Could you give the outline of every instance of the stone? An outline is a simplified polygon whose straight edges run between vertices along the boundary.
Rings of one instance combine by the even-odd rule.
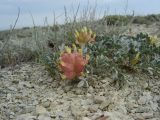
[[[137,120],[145,120],[143,116],[140,114],[134,114],[134,119]]]
[[[147,102],[152,100],[153,98],[151,94],[151,92],[143,92],[143,97],[145,97],[147,101]]]
[[[87,92],[86,97],[92,99],[92,94],[88,93]]]
[[[156,76],[155,75],[155,79],[158,79],[160,77]]]
[[[36,118],[36,116],[33,116],[29,113],[25,114],[19,115],[16,117],[16,120],[35,120]]]
[[[45,108],[48,108],[50,106],[51,102],[52,101],[49,100],[45,101],[42,103]]]
[[[71,112],[73,116],[81,116],[79,115],[83,113],[78,112],[80,111],[80,107],[76,105],[71,105]]]
[[[144,96],[140,97],[140,99],[138,101],[139,104],[141,105],[145,105],[147,100],[145,96]]]
[[[8,87],[9,90],[17,92],[17,88],[13,86]]]
[[[101,117],[99,116],[103,116],[103,115],[102,111],[98,111],[94,113],[90,118],[93,120],[97,120],[97,118]]]
[[[66,86],[64,89],[64,90],[67,94],[68,90],[69,92],[71,88],[70,86]]]
[[[108,116],[105,116],[104,117],[103,115],[99,117],[95,120],[108,120]]]
[[[81,89],[77,89],[76,91],[75,89],[75,94],[79,95],[83,94],[83,91]]]
[[[92,120],[87,117],[83,117],[82,120]]]
[[[132,110],[136,108],[135,106],[136,104],[134,100],[133,100],[129,101],[129,102],[126,106],[129,112],[131,112],[132,111],[133,112]],[[134,111],[135,111],[136,110],[134,110]]]
[[[153,118],[153,113],[151,112],[147,112],[149,113],[142,113],[142,115],[145,119],[149,119]]]
[[[89,86],[88,91],[88,93],[93,93],[94,91],[93,87],[91,86]]]
[[[15,113],[13,112],[11,112],[9,118],[10,116],[10,120],[11,119],[15,118]]]
[[[51,120],[51,117],[47,115],[46,115],[42,114],[44,115],[39,115],[38,118],[38,120]]]
[[[148,82],[147,84],[146,82],[142,84],[145,89],[148,88]]]
[[[30,113],[35,110],[35,106],[26,106],[25,111],[25,112]]]
[[[10,101],[12,98],[12,94],[8,93],[7,96],[7,98],[6,99]]]
[[[101,110],[107,109],[108,105],[109,106],[111,102],[111,100],[107,99],[107,100],[101,103],[99,107]]]
[[[160,118],[150,118],[152,119],[148,119],[151,120],[160,120]]]
[[[150,104],[153,111],[157,111],[158,109],[158,104],[159,103],[150,101]]]
[[[119,113],[121,112],[114,111],[112,112],[104,112],[104,116],[108,117],[109,119],[110,120],[135,120],[125,114]],[[107,118],[106,120],[108,120]]]
[[[46,108],[43,107],[38,105],[37,107],[36,105],[36,112],[39,116],[39,114],[44,114],[48,113],[46,109]]]
[[[87,109],[92,113],[93,113],[97,111],[98,109],[98,105],[92,105]]]
[[[36,100],[34,100],[32,104],[33,105],[38,105],[38,101]]]
[[[57,117],[64,118],[65,116],[65,112],[61,111],[56,111],[55,116]],[[53,114],[52,115],[53,117]]]
[[[136,109],[135,110],[136,113],[143,113],[151,111],[151,108],[149,107],[143,107],[141,106]]]
[[[100,104],[105,101],[105,97],[104,96],[100,96],[96,95],[98,96],[94,96],[94,101],[96,104]]]

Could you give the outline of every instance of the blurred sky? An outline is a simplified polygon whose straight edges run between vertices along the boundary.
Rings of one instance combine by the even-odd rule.
[[[104,15],[104,11],[106,10],[108,15],[109,14],[132,14],[133,9],[135,11],[135,15],[145,15],[155,13],[155,14],[160,13],[160,0],[128,0],[128,3],[127,0],[0,0],[0,30],[7,29],[9,29],[11,24],[12,26],[17,16],[18,7],[19,7],[21,11],[19,21],[18,19],[17,27],[33,26],[32,21],[32,19],[30,13],[33,15],[36,25],[44,25],[44,21],[47,16],[48,23],[51,24],[49,25],[53,24],[54,15],[53,14],[55,10],[56,17],[57,16],[61,16],[56,19],[58,23],[63,23],[64,21],[64,5],[67,9],[67,12],[69,16],[73,16],[73,10],[75,13],[77,6],[78,8],[78,4],[80,4],[80,8],[79,15],[82,13],[82,9],[86,8],[89,2],[89,6],[93,8],[96,4],[97,6],[97,17],[99,16],[100,17]],[[127,7],[127,12],[126,10]]]

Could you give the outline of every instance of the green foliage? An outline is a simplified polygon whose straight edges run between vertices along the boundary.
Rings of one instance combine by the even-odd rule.
[[[122,25],[127,25],[130,21],[132,18],[132,16],[127,15],[129,16],[117,15],[110,15],[105,17],[104,17],[102,21],[106,21],[107,23],[107,25],[117,25],[115,26]]]
[[[147,24],[147,25],[151,24],[155,22],[159,22],[160,20],[160,16],[158,13],[157,15],[151,14],[152,15],[142,16],[137,16],[125,15],[127,16],[121,15],[113,15],[105,16],[101,21],[102,23],[102,21],[106,23],[108,24],[106,25],[115,25],[117,26],[122,25],[126,25],[131,22],[131,23],[138,24]]]
[[[160,15],[156,15],[150,14],[152,15],[142,16],[135,16],[133,22],[133,23],[138,24],[151,24],[151,23],[160,21]]]
[[[46,69],[52,77],[54,79],[58,77],[59,77],[58,66],[59,52],[54,52],[51,50],[48,51],[43,53],[40,58],[41,59],[41,63],[45,66]]]
[[[124,36],[126,35],[120,36],[101,36],[96,38],[96,43],[94,44],[89,44],[88,46],[88,50],[89,48],[91,58],[90,63],[90,67],[91,65],[93,69],[93,73],[97,73],[100,74],[106,72],[110,72],[110,68],[114,67],[114,68],[118,70],[122,68],[125,68],[127,72],[127,70],[134,70],[135,68],[143,70],[144,69],[148,69],[146,68],[151,67],[155,69],[160,68],[160,47],[155,47],[157,46],[151,45],[148,41],[149,37],[148,34],[145,34],[141,33],[134,37],[132,36]],[[122,66],[124,67],[119,67]],[[137,59],[136,57],[137,55]]]

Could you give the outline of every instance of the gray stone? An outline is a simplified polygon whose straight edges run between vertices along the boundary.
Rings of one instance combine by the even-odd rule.
[[[105,101],[105,97],[104,96],[100,96],[96,95],[98,96],[94,96],[94,101],[96,104],[100,104]]]
[[[150,101],[150,104],[153,111],[157,111],[158,109],[158,104],[159,103]]]
[[[138,113],[134,114],[134,117],[132,117],[136,120],[145,120],[143,116],[139,113],[137,114]]]
[[[145,105],[147,100],[145,96],[144,96],[140,97],[140,99],[138,101],[139,104],[141,105]]]
[[[151,108],[149,107],[144,107],[140,106],[134,111],[137,113],[143,113],[151,111]]]
[[[37,107],[36,105],[36,112],[39,116],[39,114],[44,114],[48,113],[46,109],[46,108],[43,107],[38,105]]]
[[[25,111],[25,112],[30,113],[34,111],[35,111],[35,106],[26,106]]]
[[[109,120],[134,120],[132,118],[126,115],[119,112],[113,111],[115,112],[105,112],[104,115],[105,116],[109,118]],[[106,118],[106,120],[107,120],[107,119]]]
[[[46,115],[42,114],[44,115],[39,115],[38,118],[38,120],[51,120],[51,117],[47,115]]]
[[[10,116],[10,120],[11,119],[15,118],[15,113],[13,112],[11,112],[9,118]]]
[[[82,120],[92,120],[87,117],[83,117]]]
[[[93,113],[97,111],[98,109],[98,105],[92,105],[87,109],[92,113]]]
[[[50,106],[51,102],[52,101],[49,100],[45,101],[42,103],[45,108],[48,108]]]
[[[8,87],[9,90],[17,92],[17,88],[15,86],[12,86]]]
[[[103,109],[107,110],[107,108],[110,104],[111,102],[108,98],[107,100],[101,103],[99,107],[101,110],[105,110]]]
[[[148,88],[148,82],[147,84],[146,82],[142,84],[145,89]]]
[[[12,98],[12,94],[8,93],[6,99],[10,101]]]
[[[35,120],[36,118],[36,116],[32,116],[32,115],[28,113],[26,114],[18,115],[16,118],[16,120]]]
[[[145,119],[149,119],[153,118],[153,113],[151,112],[147,113],[142,113],[142,115]]]
[[[94,91],[93,87],[91,86],[89,86],[88,91],[89,93],[93,93]]]
[[[76,91],[75,89],[75,94],[79,95],[83,94],[83,93],[82,89],[77,89]]]
[[[71,112],[73,116],[79,116],[83,113],[78,112],[80,111],[80,107],[76,105],[72,105],[71,108]]]

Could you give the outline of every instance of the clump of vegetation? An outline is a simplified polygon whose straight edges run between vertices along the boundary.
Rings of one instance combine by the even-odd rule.
[[[44,56],[42,57],[45,58],[51,58],[47,60],[45,59],[43,59],[42,63],[43,62],[50,73],[53,77],[53,73],[54,75],[56,74],[51,71],[58,71],[59,69],[60,76],[64,79],[72,80],[79,77],[80,76],[85,74],[83,72],[86,65],[87,65],[89,60],[89,56],[87,53],[86,49],[86,44],[90,42],[94,42],[95,40],[95,36],[96,36],[92,31],[91,29],[88,29],[85,27],[78,31],[76,29],[75,34],[75,40],[72,44],[72,41],[66,45],[62,44],[57,51],[53,51],[54,53],[49,56],[48,55],[49,54],[44,54],[42,55],[47,55],[46,57]],[[54,54],[57,54],[57,56],[54,56]],[[48,62],[50,63],[52,64],[48,64]],[[49,57],[52,56],[54,57]]]
[[[160,15],[158,14],[159,15],[150,14],[152,15],[142,16],[135,16],[133,20],[133,23],[138,24],[145,24],[149,25],[155,22],[159,22],[160,20]]]
[[[108,26],[109,25],[114,25],[118,26],[122,25],[126,25],[130,23],[137,24],[144,24],[149,25],[153,23],[158,22],[160,21],[160,16],[158,13],[157,15],[151,14],[152,15],[142,16],[137,16],[125,15],[127,16],[121,15],[110,15],[103,18],[102,18],[101,22],[106,22]]]
[[[117,26],[122,25],[126,25],[130,22],[133,17],[130,15],[126,16],[120,15],[110,15],[105,17],[101,20],[104,21],[108,24],[106,25],[116,25]]]
[[[76,29],[75,36],[75,42],[71,41],[66,45],[62,44],[58,51],[52,52],[50,56],[43,57],[45,58],[50,57],[49,61],[45,61],[48,65],[46,66],[51,74],[51,72],[56,71],[56,74],[52,75],[54,78],[57,73],[64,79],[73,80],[77,80],[82,75],[83,80],[90,76],[95,75],[103,77],[110,75],[113,79],[117,80],[121,80],[120,84],[124,78],[123,74],[127,72],[146,72],[159,74],[160,68],[160,41],[157,37],[142,33],[135,35],[137,36],[122,35],[114,36],[116,35],[110,36],[103,35],[99,36],[97,35],[90,30],[85,27],[78,31]],[[57,54],[57,56],[53,55]]]
[[[122,25],[126,25],[132,20],[133,23],[145,23],[146,18],[142,17],[145,21],[141,22],[135,22],[136,19],[141,20],[137,17],[129,16],[109,16],[103,18],[102,26],[100,26],[97,28],[87,22],[77,23],[79,22],[67,23],[61,26],[55,25],[52,27],[46,26],[48,27],[41,28],[35,27],[32,29],[29,28],[31,32],[26,39],[22,34],[8,37],[9,41],[4,47],[3,43],[0,43],[0,48],[4,48],[0,55],[0,64],[6,64],[3,62],[8,62],[7,64],[16,64],[17,60],[21,62],[25,61],[34,60],[40,62],[44,65],[51,76],[54,80],[61,79],[66,79],[71,81],[80,80],[84,80],[95,75],[97,76],[104,77],[109,76],[120,83],[124,83],[124,74],[127,72],[148,72],[153,75],[153,74],[160,75],[160,40],[158,37],[154,36],[144,33],[140,33],[136,35],[132,35],[112,34],[101,33],[100,29],[103,25],[103,23],[106,25],[115,25],[117,26]],[[156,16],[151,15],[146,19],[153,22],[154,20],[158,21],[159,19],[158,15]],[[17,38],[15,43],[14,39],[14,38],[19,37],[19,43],[17,46]],[[97,25],[96,21],[95,25]],[[91,22],[94,23],[94,21]]]

